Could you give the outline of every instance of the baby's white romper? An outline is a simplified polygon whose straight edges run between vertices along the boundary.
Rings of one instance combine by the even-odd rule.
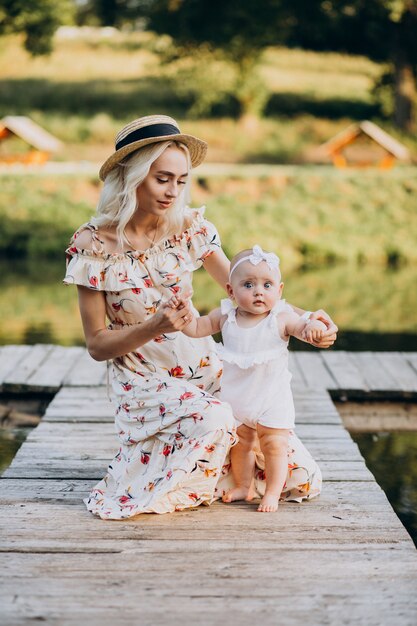
[[[230,298],[221,301],[221,313],[228,315],[222,329],[223,345],[218,343],[218,352],[223,361],[223,372],[221,383],[220,399],[229,403],[238,423],[243,423],[252,428],[256,428],[257,423],[272,428],[293,429],[295,416],[293,399],[290,386],[291,376],[288,367],[288,342],[280,337],[276,318],[278,313],[291,310],[284,300],[280,300],[267,316],[255,326],[247,328],[239,327],[236,320],[236,311]]]

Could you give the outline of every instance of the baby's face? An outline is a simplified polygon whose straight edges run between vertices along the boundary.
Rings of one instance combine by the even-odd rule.
[[[249,261],[245,261],[238,266],[233,272],[229,286],[229,295],[233,297],[240,309],[249,313],[256,314],[263,314],[269,312],[279,300],[281,297],[283,286],[279,269],[271,270],[265,261],[261,261],[258,265],[254,265]]]

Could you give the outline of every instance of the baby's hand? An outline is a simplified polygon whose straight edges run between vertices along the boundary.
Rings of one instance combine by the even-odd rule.
[[[310,343],[314,343],[321,340],[325,331],[326,331],[326,327],[324,323],[318,320],[309,320],[304,329],[302,334],[302,338],[306,341]]]
[[[187,310],[187,316],[186,320],[187,325],[193,321],[194,317],[192,312],[189,307],[190,305],[190,301],[188,298],[184,298],[176,295],[173,295],[166,303],[166,307],[180,311],[186,308]]]
[[[173,309],[178,309],[183,308],[184,303],[183,299],[177,296],[178,295],[174,295],[166,302],[166,306],[167,306]]]
[[[184,308],[189,306],[190,302],[190,294],[188,293],[181,296],[175,295],[173,295],[165,304],[171,308],[180,310]]]

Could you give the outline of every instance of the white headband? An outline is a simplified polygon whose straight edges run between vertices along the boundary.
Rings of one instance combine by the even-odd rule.
[[[231,277],[233,272],[239,265],[245,261],[249,261],[254,266],[258,265],[260,262],[265,261],[268,265],[269,269],[274,270],[279,268],[280,260],[276,254],[272,253],[265,253],[259,245],[255,245],[252,250],[252,254],[244,256],[236,262],[229,274],[229,281]]]

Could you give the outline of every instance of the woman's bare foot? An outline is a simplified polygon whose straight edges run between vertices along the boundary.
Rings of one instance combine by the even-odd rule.
[[[229,490],[226,494],[224,494],[222,498],[223,502],[229,503],[235,501],[242,500],[251,501],[255,497],[255,493],[251,487],[243,487],[245,486],[239,487],[239,486]]]
[[[272,494],[265,494],[257,510],[259,512],[274,512],[278,510],[279,496]]]

